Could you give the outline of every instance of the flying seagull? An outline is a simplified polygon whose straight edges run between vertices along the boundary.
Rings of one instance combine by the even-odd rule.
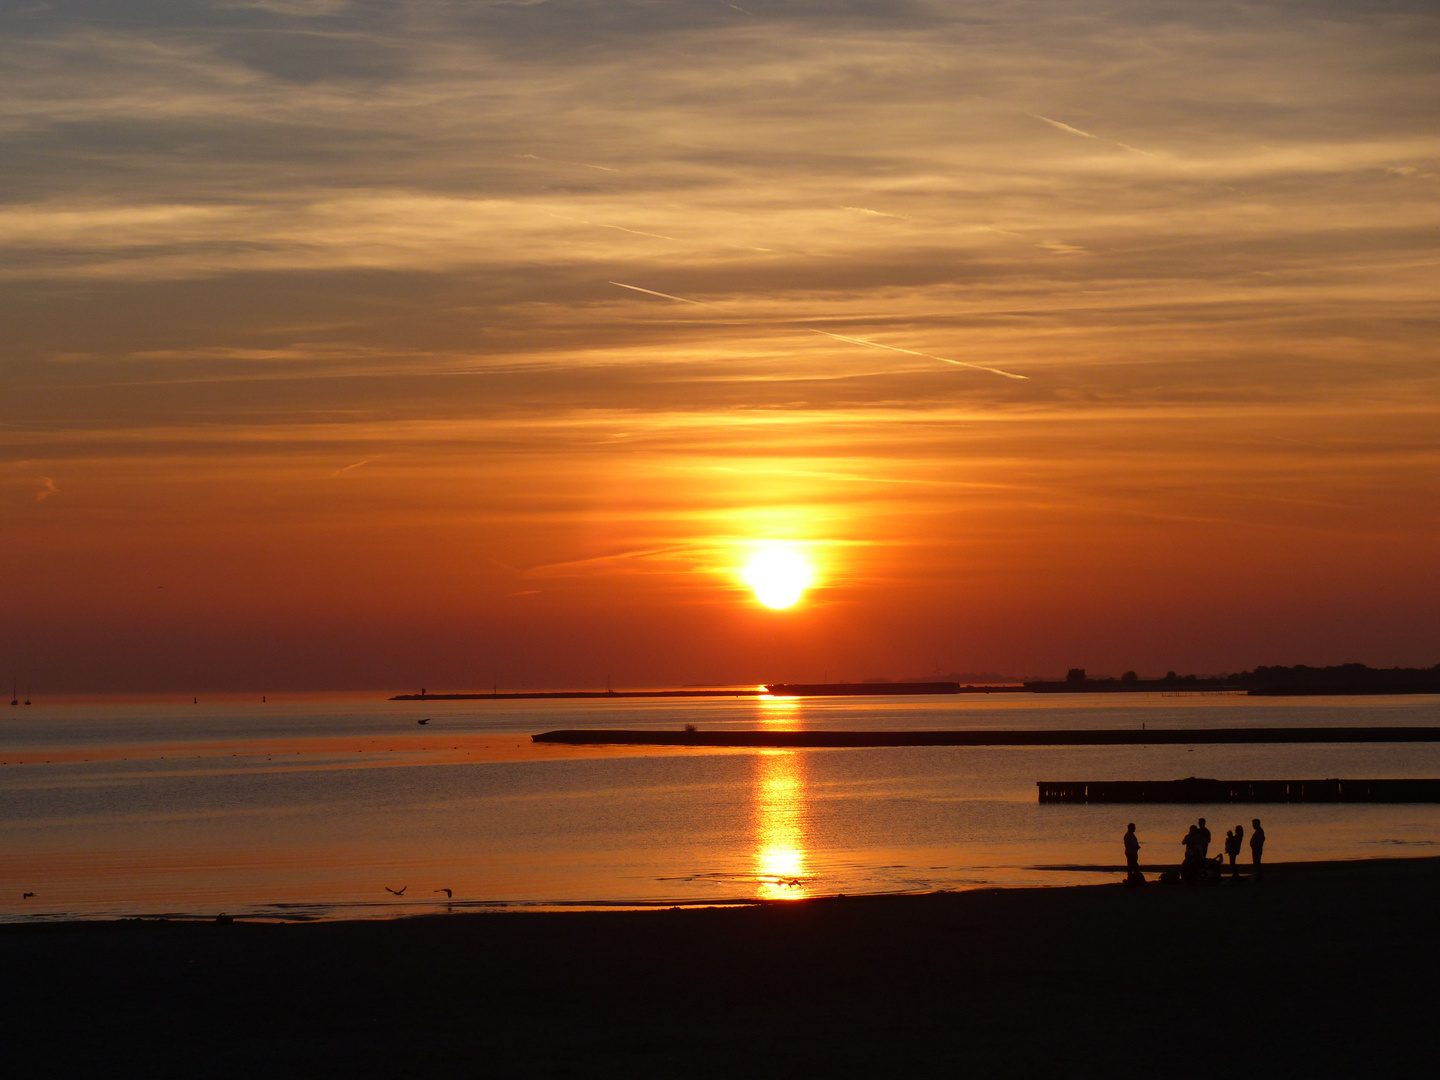
[[[447,888],[443,888],[434,890],[435,893],[444,892],[448,899],[453,897],[452,889]]]
[[[418,724],[423,725],[428,724],[430,718],[425,718],[417,721]]]
[[[393,895],[400,896],[408,889],[408,885],[398,890],[395,890],[385,886],[386,891],[392,893]]]
[[[35,892],[24,892],[22,896],[22,900],[30,898],[35,896]]]

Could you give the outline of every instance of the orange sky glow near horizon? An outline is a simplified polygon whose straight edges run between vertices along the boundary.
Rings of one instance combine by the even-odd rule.
[[[1220,8],[1129,0],[1086,2],[678,3],[392,4],[339,0],[216,0],[165,13],[126,0],[0,15],[0,520],[0,677],[51,692],[647,686],[994,673],[1232,671],[1266,663],[1440,663],[1440,14],[1422,4],[1279,1]],[[791,559],[763,592],[754,561],[765,551]]]

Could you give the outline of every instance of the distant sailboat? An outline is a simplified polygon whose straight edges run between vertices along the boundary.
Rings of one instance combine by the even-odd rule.
[[[18,678],[12,685],[12,700],[10,704],[16,707],[19,703],[18,698]]]
[[[24,705],[28,706],[31,705],[30,694],[30,689],[27,684],[27,693],[26,698],[24,701]]]

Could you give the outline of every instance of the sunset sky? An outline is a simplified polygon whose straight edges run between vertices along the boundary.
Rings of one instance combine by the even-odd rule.
[[[999,673],[1230,671],[1266,663],[1434,664],[1440,654],[1440,11],[1428,3],[970,2],[455,2],[20,0],[0,12],[0,676],[49,691],[604,686]],[[764,608],[744,580],[747,561],[769,543],[803,554],[814,580],[793,608]]]

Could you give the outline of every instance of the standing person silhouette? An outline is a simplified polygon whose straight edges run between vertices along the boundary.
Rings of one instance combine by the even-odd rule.
[[[1201,836],[1198,827],[1192,824],[1182,842],[1185,852],[1180,871],[1181,880],[1189,884],[1199,879],[1203,870],[1203,858],[1201,854]]]
[[[1227,833],[1224,849],[1229,861],[1233,879],[1238,881],[1239,877],[1236,861],[1241,850],[1244,831],[1242,825],[1237,825],[1234,830]]]
[[[1197,828],[1199,844],[1199,855],[1201,859],[1208,858],[1208,849],[1212,839],[1211,834],[1206,825],[1206,819],[1202,817],[1198,819],[1198,824]]]
[[[1265,834],[1259,819],[1252,819],[1252,832],[1250,843],[1252,853],[1253,871],[1254,877],[1257,882],[1261,880],[1262,874],[1262,858],[1265,839]]]
[[[1124,836],[1123,842],[1127,866],[1127,880],[1143,879],[1138,864],[1138,853],[1140,846],[1136,832],[1136,827],[1133,822],[1128,824],[1127,831]]]

